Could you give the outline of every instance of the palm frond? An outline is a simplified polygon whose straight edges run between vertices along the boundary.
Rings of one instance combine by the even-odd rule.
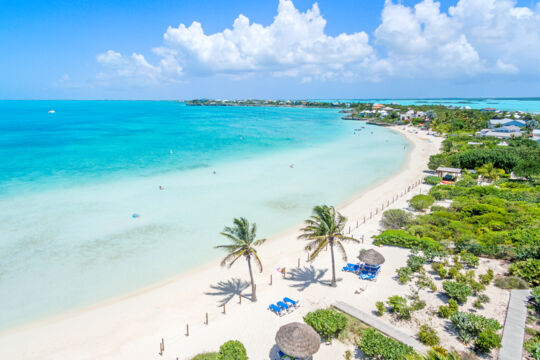
[[[342,243],[339,241],[335,241],[334,246],[335,244],[335,246],[341,254],[342,255],[342,259],[343,261],[347,261],[347,255]]]
[[[259,257],[257,252],[256,251],[252,249],[252,254],[253,254],[256,261],[255,261],[259,269],[259,272],[262,273],[263,269],[262,263]]]
[[[314,251],[310,254],[309,259],[309,261],[313,261],[320,253],[325,247],[326,244],[323,242],[321,242]]]

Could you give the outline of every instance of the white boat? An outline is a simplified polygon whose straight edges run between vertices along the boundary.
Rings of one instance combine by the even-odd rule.
[[[50,114],[54,114],[55,112],[55,110],[49,110],[48,113]]]

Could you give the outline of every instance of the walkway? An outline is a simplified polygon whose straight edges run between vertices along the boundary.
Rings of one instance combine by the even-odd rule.
[[[338,300],[333,306],[338,309],[356,318],[370,326],[378,330],[386,335],[395,339],[405,344],[410,346],[418,352],[423,352],[424,354],[427,350],[426,347],[414,338],[404,333],[400,330],[384,322],[380,319],[364,312],[348,304]]]
[[[504,326],[502,342],[502,347],[499,353],[498,360],[514,360],[522,358],[524,335],[527,313],[527,300],[529,296],[529,290],[512,290],[505,322]]]

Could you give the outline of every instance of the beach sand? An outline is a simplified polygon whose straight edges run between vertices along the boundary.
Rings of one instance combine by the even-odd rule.
[[[297,239],[299,227],[274,236],[258,249],[264,268],[263,273],[256,273],[258,303],[249,301],[249,278],[246,261],[240,260],[230,269],[220,267],[217,261],[183,274],[168,281],[130,295],[5,331],[0,334],[0,359],[78,359],[190,359],[193,355],[205,351],[216,351],[223,342],[232,339],[243,341],[251,359],[268,359],[278,352],[273,339],[280,326],[293,321],[300,321],[305,314],[314,309],[328,306],[338,299],[369,312],[374,309],[374,303],[391,295],[406,292],[407,287],[401,287],[393,278],[396,268],[404,265],[408,254],[406,250],[386,247],[378,250],[387,258],[377,282],[365,282],[368,288],[360,295],[353,294],[362,282],[352,274],[342,273],[343,260],[337,256],[338,288],[331,288],[327,284],[331,278],[330,252],[325,252],[311,264],[306,263],[305,242]],[[353,236],[364,240],[364,244],[346,245],[350,261],[355,262],[360,249],[371,248],[371,236],[378,233],[382,205],[403,193],[411,185],[424,177],[429,156],[438,152],[442,139],[427,135],[423,132],[413,133],[410,128],[393,128],[405,136],[414,146],[401,170],[389,178],[358,195],[350,202],[339,207],[340,211],[349,218]],[[267,310],[268,305],[285,297],[301,300],[301,307],[290,314],[280,317]],[[347,346],[343,344],[323,345],[314,359],[341,359]],[[428,185],[419,185],[389,206],[393,208],[406,208],[409,197],[429,189]],[[277,267],[286,267],[289,276],[283,280]],[[160,341],[163,337],[166,351],[159,356]],[[240,292],[246,296],[240,305],[238,296]],[[209,325],[204,324],[208,312]],[[185,334],[189,323],[189,337]],[[357,220],[361,225],[355,230]],[[226,303],[226,315],[222,312]],[[373,218],[369,219],[371,210]]]

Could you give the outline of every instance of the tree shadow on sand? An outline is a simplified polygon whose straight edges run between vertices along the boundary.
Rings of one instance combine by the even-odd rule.
[[[237,278],[233,278],[226,281],[220,281],[214,285],[210,285],[210,288],[214,291],[205,292],[205,295],[218,296],[223,297],[218,302],[218,307],[222,306],[230,301],[234,297],[242,294],[242,297],[251,299],[251,294],[243,294],[241,293],[250,286],[250,282]]]
[[[308,267],[306,266],[302,268],[294,268],[287,271],[289,276],[285,279],[297,283],[290,285],[290,286],[300,291],[303,291],[311,285],[318,283],[330,286],[331,284],[331,280],[322,280],[326,273],[327,273],[328,269],[315,269],[312,264]],[[336,280],[340,282],[340,279]]]

